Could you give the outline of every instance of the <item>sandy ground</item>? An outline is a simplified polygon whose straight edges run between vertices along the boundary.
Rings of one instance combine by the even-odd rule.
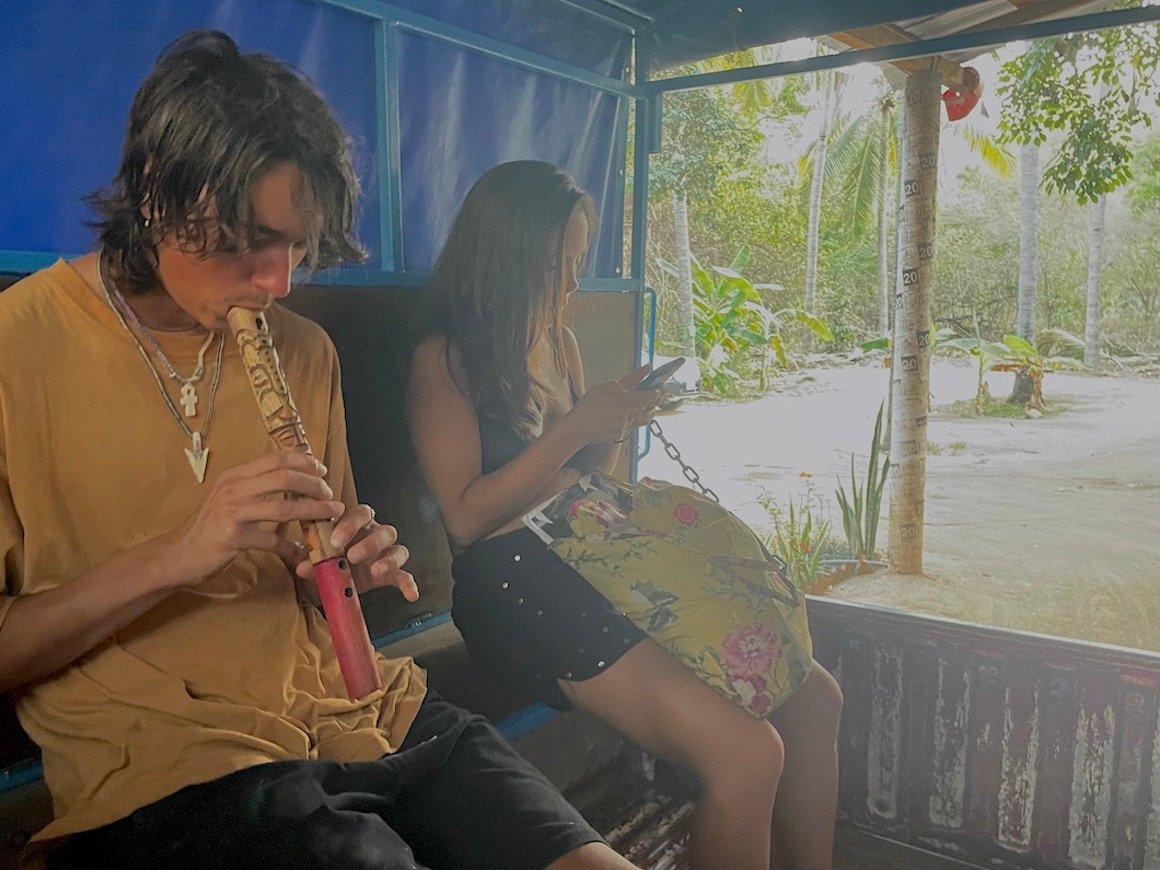
[[[1039,419],[960,418],[947,414],[946,405],[973,396],[975,373],[969,366],[936,359],[932,365],[932,414],[928,437],[934,452],[928,456],[924,577],[908,577],[886,572],[845,581],[831,590],[833,597],[1054,635],[1160,651],[1160,380],[1053,373],[1045,379],[1045,398],[1065,410]],[[756,500],[764,490],[782,504],[812,491],[839,537],[843,534],[833,491],[839,474],[849,490],[849,456],[854,450],[861,478],[877,409],[887,390],[887,371],[872,366],[809,369],[783,376],[776,392],[747,403],[691,402],[660,421],[666,433],[726,504],[755,526],[769,529],[769,517]],[[640,475],[679,481],[680,471],[657,445],[640,463]],[[1000,397],[1010,392],[1012,374],[989,375],[992,392]],[[888,541],[884,507],[879,549]]]

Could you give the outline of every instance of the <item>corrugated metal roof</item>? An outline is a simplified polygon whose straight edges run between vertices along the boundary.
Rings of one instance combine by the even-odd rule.
[[[638,32],[648,49],[653,69],[660,69],[761,45],[769,45],[800,37],[832,37],[830,44],[847,48],[864,48],[1083,14],[1108,8],[1115,0],[986,0],[974,3],[957,0],[787,0],[559,0],[568,4],[635,18],[639,23]],[[978,54],[967,50],[947,59],[960,62]]]

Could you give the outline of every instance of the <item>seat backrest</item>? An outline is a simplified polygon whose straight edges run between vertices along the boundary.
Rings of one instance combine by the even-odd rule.
[[[364,595],[363,608],[373,637],[395,631],[420,616],[448,612],[451,600],[450,551],[437,506],[421,479],[405,419],[405,364],[416,337],[426,295],[418,289],[303,286],[294,290],[286,300],[286,306],[321,324],[336,344],[341,367],[348,431],[348,444],[361,501],[374,506],[378,518],[395,526],[411,554],[409,567],[420,586],[420,601],[410,604],[392,589]]]

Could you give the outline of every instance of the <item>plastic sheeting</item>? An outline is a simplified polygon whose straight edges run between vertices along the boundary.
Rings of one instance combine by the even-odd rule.
[[[389,262],[379,247],[380,206],[377,152],[381,148],[376,91],[375,19],[319,0],[175,0],[143,3],[126,0],[90,0],[67,7],[38,0],[7,0],[0,13],[0,251],[74,255],[92,247],[91,212],[80,198],[104,185],[115,172],[131,97],[164,46],[185,30],[202,27],[225,30],[247,51],[263,51],[293,64],[319,87],[352,137],[364,192],[358,232],[372,254],[365,268],[374,272]],[[544,72],[535,72],[432,37],[400,30],[399,37],[400,186],[402,195],[403,268],[419,272],[429,268],[453,213],[471,181],[496,162],[517,158],[546,159],[566,167],[595,196],[603,216],[591,274],[616,278],[621,258],[625,101]],[[394,5],[590,71],[622,78],[629,55],[629,35],[563,4],[546,26],[531,14],[550,0],[405,0]]]
[[[620,123],[627,108],[621,99],[597,93],[586,86],[527,71],[498,60],[464,52],[424,37],[404,36],[400,46],[400,70],[404,267],[424,270],[433,260],[459,203],[475,179],[489,167],[508,160],[531,158],[548,160],[571,172],[601,205],[601,232],[589,257],[592,275],[616,278],[621,258],[622,236],[615,205],[623,196],[625,145]]]

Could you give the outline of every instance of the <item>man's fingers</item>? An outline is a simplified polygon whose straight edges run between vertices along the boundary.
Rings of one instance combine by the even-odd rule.
[[[317,500],[334,500],[334,493],[328,483],[316,473],[299,469],[284,467],[279,467],[232,483],[233,500],[258,499],[276,495],[289,494]]]
[[[274,451],[235,467],[232,471],[238,476],[244,478],[254,478],[279,469],[291,469],[317,477],[327,474],[327,468],[322,462],[312,455],[295,451]]]
[[[343,513],[345,506],[342,502],[303,498],[296,499],[261,499],[245,503],[237,509],[236,520],[240,523],[272,522],[277,523],[332,520]]]
[[[393,586],[398,589],[405,599],[409,602],[417,601],[419,597],[419,590],[413,575],[406,571],[399,569],[393,569],[384,576],[372,576],[367,584],[360,589],[360,593],[373,589]]]
[[[393,527],[374,523],[375,514],[374,509],[364,504],[359,504],[342,514],[332,533],[331,542],[333,546],[340,548],[359,538],[363,529],[370,532],[358,541],[358,545],[347,554],[351,561],[356,563],[371,557],[377,552],[393,544],[398,535]]]

